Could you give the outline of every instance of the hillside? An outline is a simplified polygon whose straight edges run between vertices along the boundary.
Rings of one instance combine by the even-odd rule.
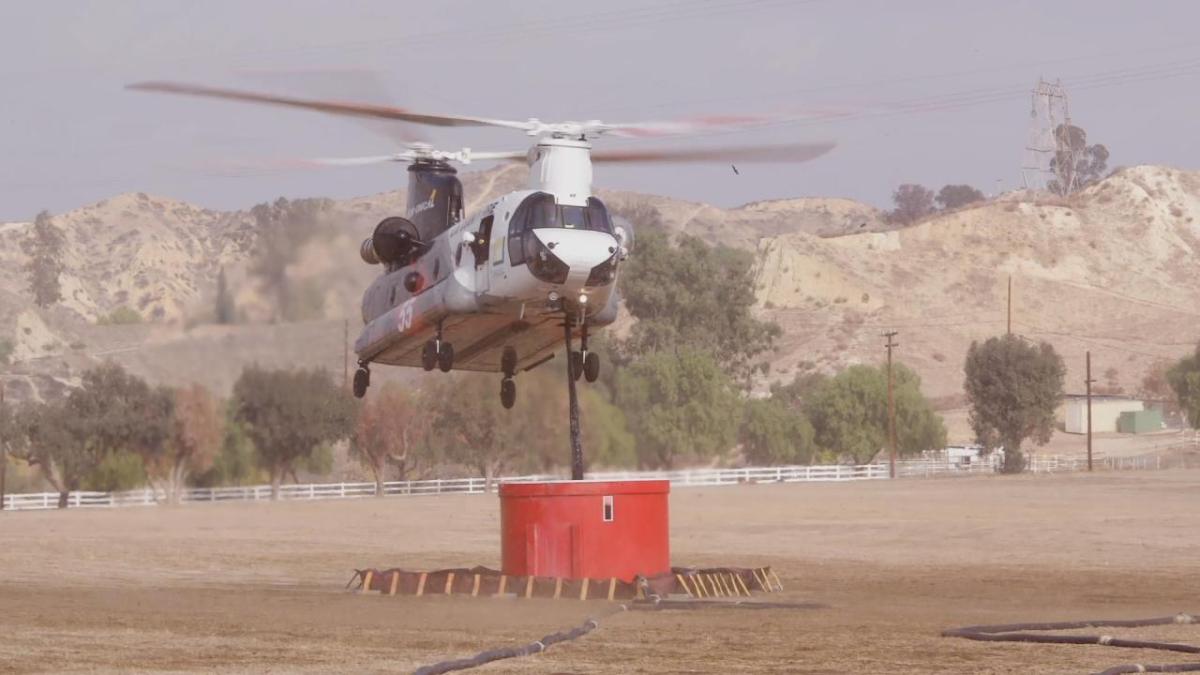
[[[764,311],[785,328],[774,375],[786,377],[806,361],[827,372],[857,362],[880,362],[883,357],[882,330],[899,330],[897,357],[921,373],[928,393],[951,405],[961,392],[961,368],[969,342],[1005,332],[1008,276],[1013,278],[1013,332],[1052,342],[1068,362],[1067,392],[1083,391],[1084,351],[1093,352],[1093,375],[1102,386],[1135,392],[1152,362],[1185,354],[1200,336],[1200,174],[1144,165],[1122,171],[1069,200],[1030,201],[1021,194],[932,218],[903,230],[822,239],[800,233],[764,238],[758,245],[757,293]]]
[[[1150,166],[1124,170],[1066,202],[1013,193],[996,201],[934,217],[903,230],[889,230],[877,209],[844,199],[805,198],[754,203],[730,209],[637,193],[601,191],[612,208],[643,226],[653,221],[670,230],[757,251],[757,291],[762,311],[785,327],[769,379],[786,379],[808,367],[830,372],[852,363],[881,361],[883,329],[900,330],[898,358],[921,373],[928,391],[947,411],[961,407],[961,366],[969,341],[1004,332],[1007,276],[1014,278],[1014,332],[1053,342],[1069,361],[1069,391],[1082,388],[1083,350],[1092,350],[1095,376],[1103,386],[1135,391],[1152,361],[1185,353],[1198,336],[1200,225],[1200,174]],[[0,224],[0,338],[13,342],[8,392],[21,398],[53,396],[88,366],[108,357],[157,382],[198,381],[224,393],[246,363],[320,365],[341,372],[344,319],[356,336],[360,293],[377,271],[358,260],[357,246],[381,217],[403,211],[404,193],[400,190],[329,203],[326,228],[301,247],[286,273],[289,279],[320,290],[319,312],[302,323],[278,323],[272,298],[246,269],[256,245],[255,220],[249,211],[217,212],[161,197],[130,193],[56,216],[68,239],[63,303],[47,311],[34,311],[26,293],[20,240],[29,224]],[[524,167],[510,166],[463,175],[470,209],[525,183]],[[217,272],[224,266],[239,309],[250,323],[230,327],[209,325]],[[137,310],[149,322],[130,326],[97,326],[97,320],[123,305]]]

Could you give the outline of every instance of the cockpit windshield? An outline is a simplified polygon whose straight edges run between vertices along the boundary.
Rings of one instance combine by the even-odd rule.
[[[545,193],[535,193],[526,198],[518,207],[510,223],[509,230],[509,245],[510,259],[513,265],[523,263],[528,256],[523,243],[527,238],[532,245],[533,240],[527,234],[530,230],[551,228],[560,229],[591,230],[613,234],[614,230],[607,208],[599,199],[593,197],[588,199],[586,206],[559,205],[552,194]]]
[[[553,228],[591,230],[612,233],[613,229],[607,210],[603,203],[595,198],[589,198],[586,206],[558,205],[551,194],[532,195],[529,213],[529,218],[524,229],[534,229]]]

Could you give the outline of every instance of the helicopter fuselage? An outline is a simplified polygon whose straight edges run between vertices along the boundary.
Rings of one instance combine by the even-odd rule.
[[[430,340],[439,339],[454,345],[454,369],[501,372],[505,348],[516,351],[516,371],[529,369],[551,358],[563,343],[565,320],[572,323],[574,336],[615,321],[619,299],[615,286],[618,263],[626,255],[621,241],[627,234],[614,228],[605,206],[590,193],[590,164],[586,182],[540,181],[536,171],[530,173],[534,187],[506,194],[468,218],[456,219],[457,204],[461,204],[461,186],[455,200],[453,170],[445,166],[422,167],[416,164],[411,170],[408,218],[421,233],[414,237],[413,254],[392,265],[367,289],[363,299],[364,330],[354,346],[360,361],[403,366],[422,366],[422,351]],[[533,166],[544,165],[549,176],[563,176],[562,158],[551,172],[548,157],[534,157]],[[430,170],[434,171],[432,180],[443,187],[429,189]],[[441,230],[428,241],[420,240],[436,228]],[[565,149],[576,150],[572,142]]]

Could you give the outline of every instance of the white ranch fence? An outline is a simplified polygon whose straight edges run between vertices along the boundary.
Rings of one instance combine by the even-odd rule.
[[[889,467],[885,462],[865,465],[832,465],[699,469],[651,472],[604,472],[587,474],[593,480],[667,479],[673,487],[714,486],[760,483],[832,482],[888,479]],[[468,478],[385,482],[384,487],[387,496],[485,493],[485,478]],[[165,501],[165,494],[152,488],[118,493],[77,491],[69,493],[69,508],[152,506]],[[281,500],[312,500],[374,497],[374,482],[357,483],[296,484],[280,486]],[[987,461],[961,465],[943,460],[916,459],[897,461],[897,477],[959,476],[995,472],[995,467]],[[186,503],[270,500],[271,490],[268,484],[242,487],[194,488],[185,491],[181,499]],[[1030,456],[1027,471],[1038,473],[1081,471],[1087,469],[1084,457]],[[57,508],[58,493],[6,494],[4,510],[40,510]],[[1161,469],[1161,458],[1154,456],[1096,458],[1096,468],[1112,470]],[[561,476],[531,475],[501,478],[493,481],[493,487],[500,482],[525,482],[562,479]]]

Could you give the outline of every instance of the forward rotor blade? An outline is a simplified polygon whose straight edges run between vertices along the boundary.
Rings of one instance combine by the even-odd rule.
[[[530,129],[530,123],[475,117],[417,113],[393,106],[299,98],[171,82],[142,82],[126,86],[130,90],[178,94],[298,108],[338,115],[398,120],[418,124],[455,127],[470,126],[494,126],[526,130]]]
[[[592,150],[591,155],[592,162],[609,163],[676,163],[722,161],[741,163],[797,163],[813,160],[831,151],[837,144],[827,143],[799,144],[772,146],[744,146],[659,149]]]
[[[647,138],[682,135],[690,135],[721,130],[747,129],[788,120],[793,118],[756,115],[726,115],[722,116],[711,116],[671,121],[659,121],[613,124],[603,124],[600,129],[603,134],[613,136],[635,138]]]

